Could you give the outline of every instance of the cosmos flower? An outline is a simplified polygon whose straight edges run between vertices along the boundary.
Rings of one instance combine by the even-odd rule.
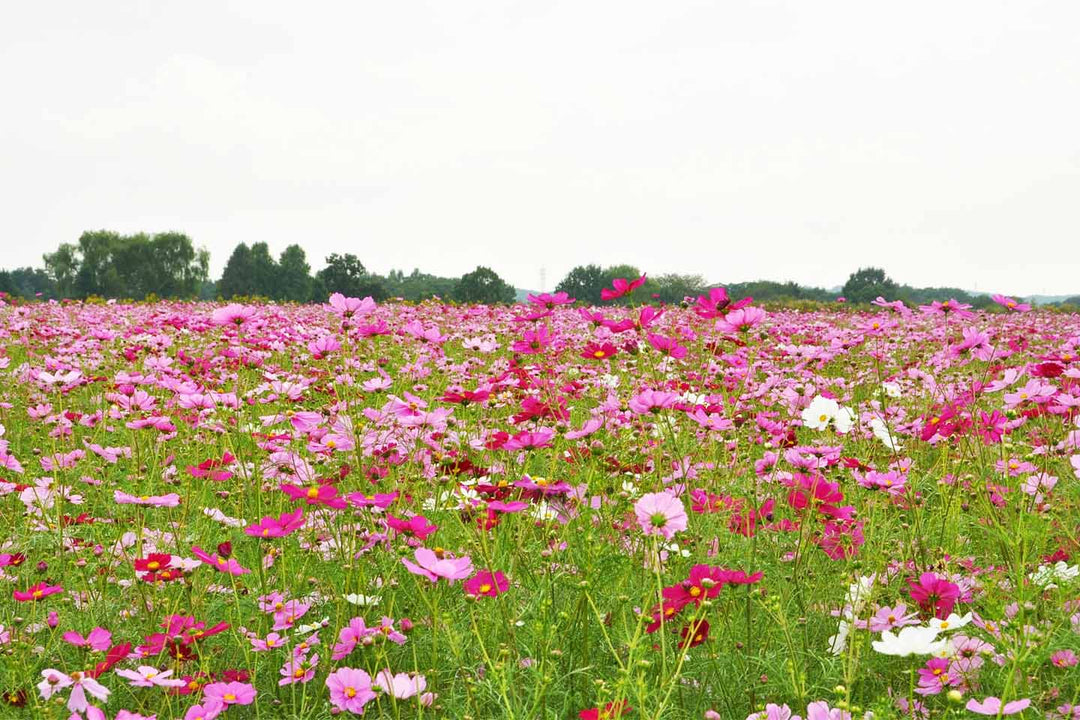
[[[676,533],[686,530],[688,519],[685,509],[680,499],[667,492],[645,494],[635,503],[634,511],[643,533],[648,536],[659,535],[668,540],[672,539]]]

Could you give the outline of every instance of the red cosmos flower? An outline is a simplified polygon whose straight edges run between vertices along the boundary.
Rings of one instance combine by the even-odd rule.
[[[97,664],[94,669],[86,673],[91,677],[96,679],[113,668],[116,665],[127,657],[131,651],[132,647],[131,643],[126,642],[114,645],[107,650],[105,659]]]
[[[691,623],[685,626],[680,632],[680,647],[684,648],[689,647],[695,647],[705,642],[708,638],[710,627],[708,621],[704,619],[700,619],[695,623]]]
[[[646,283],[646,274],[643,273],[637,280],[629,281],[624,278],[617,278],[612,281],[612,289],[605,288],[601,290],[601,300],[607,301],[619,298],[632,293],[632,292]]]
[[[493,574],[490,570],[481,570],[477,574],[463,582],[463,589],[466,594],[476,597],[496,597],[509,589],[509,581],[501,571],[497,571]]]
[[[630,713],[633,709],[626,700],[620,700],[607,703],[602,709],[598,708],[593,708],[580,711],[578,716],[580,720],[612,720],[626,714]]]
[[[26,591],[19,591],[17,590],[13,592],[13,598],[17,601],[24,602],[31,601],[36,602],[46,597],[63,591],[62,586],[50,586],[43,582],[30,586]]]
[[[582,352],[580,353],[580,357],[591,360],[601,360],[609,358],[617,354],[619,350],[612,344],[607,342],[600,344],[593,342],[586,345]]]
[[[479,389],[476,391],[470,391],[464,390],[460,392],[446,392],[440,400],[450,403],[465,405],[473,403],[482,403],[490,398],[490,394],[489,390]]]
[[[155,573],[170,567],[172,556],[168,554],[152,553],[145,558],[136,558],[134,561],[134,570],[141,572],[146,572]]]
[[[913,579],[908,581],[910,594],[913,600],[926,612],[933,610],[938,618],[944,619],[951,613],[960,595],[960,590],[958,585],[929,572],[920,575],[917,581]]]

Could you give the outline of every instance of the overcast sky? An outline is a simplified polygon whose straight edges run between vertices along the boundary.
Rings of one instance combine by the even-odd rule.
[[[237,241],[267,241],[275,255],[292,242],[303,245],[315,270],[329,252],[354,252],[374,272],[400,268],[454,276],[486,264],[517,286],[538,289],[543,266],[549,290],[573,264],[631,262],[652,274],[682,270],[726,282],[766,278],[832,287],[860,265],[879,265],[899,282],[1030,293],[1080,293],[1080,4],[1074,0],[843,2],[832,0],[595,1],[273,2],[87,2],[8,3],[0,29],[0,249],[0,267],[40,263],[41,254],[89,229],[185,232],[210,251],[216,277]]]

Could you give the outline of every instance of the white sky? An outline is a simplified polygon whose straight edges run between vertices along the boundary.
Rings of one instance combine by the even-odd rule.
[[[0,28],[0,196],[3,200],[0,266],[39,264],[41,254],[89,229],[184,231],[210,250],[215,277],[237,241],[267,241],[274,252],[300,242],[316,270],[330,251],[353,252],[373,271],[415,268],[453,276],[485,263],[519,287],[539,288],[539,267],[547,267],[548,290],[575,264],[631,262],[652,274],[683,270],[726,282],[763,278],[837,286],[859,265],[880,265],[899,282],[1030,293],[1080,293],[1080,4],[1072,0],[917,0],[900,3],[806,0],[431,2],[88,2],[8,3]]]

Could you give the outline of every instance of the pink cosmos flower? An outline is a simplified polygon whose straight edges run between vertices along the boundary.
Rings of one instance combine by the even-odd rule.
[[[669,541],[676,533],[687,529],[687,515],[680,499],[667,492],[645,494],[638,500],[634,508],[639,525],[645,535],[660,535]]]
[[[549,447],[554,436],[554,431],[548,428],[542,428],[535,431],[522,431],[517,433],[508,440],[503,447],[508,450],[518,450],[533,449]]]
[[[135,496],[118,490],[114,492],[114,501],[118,504],[131,504],[164,507],[177,507],[180,503],[180,496],[175,493],[171,493],[161,496],[153,496],[149,495]]]
[[[662,354],[677,359],[683,359],[688,353],[687,348],[679,344],[676,339],[653,333],[649,333],[647,337],[648,341],[653,348]]]
[[[1031,700],[1027,698],[1016,700],[1003,704],[1000,698],[990,696],[981,701],[971,698],[965,706],[967,710],[981,715],[998,716],[1003,716],[1012,715],[1021,712],[1031,705]]]
[[[235,682],[217,682],[206,685],[203,689],[204,702],[209,701],[217,702],[224,706],[239,705],[249,705],[253,703],[257,692],[252,684]]]
[[[422,541],[439,529],[438,526],[427,520],[427,518],[421,515],[416,515],[406,519],[398,518],[388,513],[386,517],[387,526],[401,534],[412,535]]]
[[[375,676],[374,684],[397,699],[407,699],[422,693],[426,687],[426,680],[424,676],[419,674],[413,674],[402,672],[393,675],[389,669],[384,669]]]
[[[748,306],[730,312],[722,318],[716,321],[715,326],[718,331],[728,333],[747,332],[766,318],[766,312],[760,308]]]
[[[211,315],[212,323],[223,326],[230,325],[240,326],[249,321],[256,316],[257,312],[256,308],[233,303],[224,307],[216,309]]]
[[[303,509],[298,507],[294,512],[281,514],[277,519],[271,516],[263,517],[260,523],[246,527],[243,532],[249,536],[264,538],[274,538],[286,536],[300,529],[304,524]]]
[[[629,402],[629,407],[632,412],[641,415],[673,407],[679,398],[676,394],[669,392],[650,390],[646,390],[635,395]]]
[[[449,559],[451,558],[441,558],[432,550],[425,548],[418,548],[415,552],[416,564],[406,558],[402,558],[402,562],[410,572],[426,577],[435,584],[439,577],[447,579],[452,585],[455,580],[466,578],[473,573],[472,559],[468,557]]]
[[[373,628],[368,628],[363,618],[359,617],[353,617],[348,624],[339,631],[338,641],[334,646],[332,652],[332,659],[336,661],[344,658],[353,652],[357,645],[362,643],[377,631]]]
[[[361,317],[369,314],[376,309],[376,303],[370,296],[362,299],[351,297],[346,297],[338,291],[329,296],[328,302],[330,311],[342,318],[346,318]]]
[[[65,632],[62,637],[64,641],[77,647],[89,647],[94,650],[103,652],[108,649],[111,643],[112,633],[104,628],[96,627],[84,638],[80,633],[72,631]]]
[[[170,678],[174,671],[170,669],[163,672],[152,666],[139,666],[137,670],[120,669],[115,671],[118,676],[128,679],[132,687],[182,687],[187,684],[184,680],[177,678]]]
[[[501,571],[492,572],[488,570],[482,570],[474,576],[463,582],[463,589],[466,594],[476,597],[496,597],[509,589],[509,581]]]
[[[282,677],[279,681],[279,686],[284,686],[296,683],[307,683],[314,678],[316,668],[320,657],[316,654],[309,658],[301,656],[292,658],[285,663],[280,669],[280,673]]]
[[[37,685],[42,698],[48,701],[57,691],[71,687],[67,708],[73,712],[85,712],[89,706],[86,696],[87,693],[101,701],[106,701],[111,691],[100,684],[90,674],[79,672],[72,673],[70,676],[54,669],[47,669],[42,671],[43,680]]]
[[[605,288],[601,290],[601,300],[607,301],[619,298],[632,293],[636,289],[642,286],[646,281],[646,274],[643,273],[637,280],[629,281],[624,278],[617,278],[612,281],[612,289]]]
[[[517,341],[512,344],[511,349],[513,352],[526,355],[531,354],[538,354],[544,352],[551,344],[553,338],[549,329],[545,326],[541,326],[534,330],[527,330],[523,335],[522,339]]]
[[[1023,313],[1028,312],[1032,309],[1030,304],[1020,303],[1013,298],[994,293],[991,297],[993,301],[1011,312]]]
[[[330,703],[340,711],[347,711],[354,714],[362,714],[365,705],[376,697],[376,693],[372,689],[370,677],[365,671],[346,667],[337,670],[329,675],[326,680],[326,685],[330,692]]]
[[[222,704],[211,701],[205,701],[205,702],[191,706],[185,713],[183,720],[215,720],[221,713],[224,708]]]
[[[247,574],[251,572],[251,570],[244,568],[233,558],[225,558],[218,555],[211,555],[207,553],[198,546],[192,546],[192,553],[198,559],[210,565],[219,571],[230,575],[237,576]]]

